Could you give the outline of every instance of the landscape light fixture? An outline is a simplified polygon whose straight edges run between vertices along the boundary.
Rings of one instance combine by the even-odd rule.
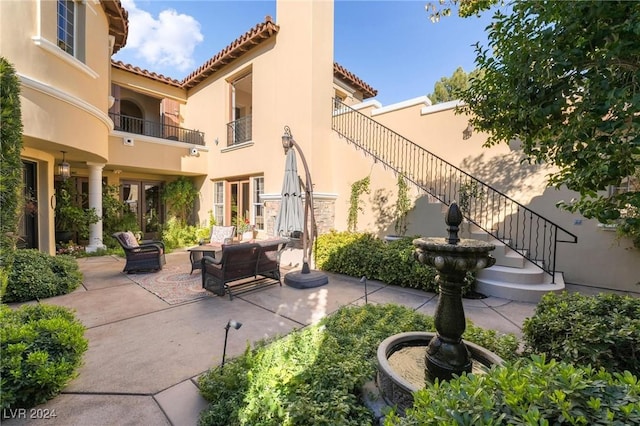
[[[57,168],[58,172],[58,175],[65,181],[69,178],[71,174],[70,169],[70,165],[69,163],[65,161],[65,157],[66,151],[61,151],[63,155],[62,160],[62,162],[58,164]]]
[[[365,304],[368,304],[368,299],[367,284],[367,280],[366,276],[362,276],[362,277],[360,280],[360,282],[364,284],[365,298]]]
[[[223,353],[221,367],[221,374],[223,369],[225,362],[228,333],[230,328],[233,328],[237,330],[242,327],[242,323],[239,322],[234,320],[229,320],[225,327],[225,336],[223,349]]]

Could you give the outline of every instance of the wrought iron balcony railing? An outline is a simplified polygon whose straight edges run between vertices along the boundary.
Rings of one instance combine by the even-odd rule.
[[[253,116],[249,115],[238,119],[227,124],[227,146],[230,146],[250,141],[252,138],[252,117]]]
[[[337,99],[333,99],[333,111],[332,128],[342,137],[378,161],[395,171],[442,203],[448,205],[455,200],[459,205],[466,219],[519,253],[527,259],[550,275],[554,281],[556,269],[557,242],[577,243],[577,236],[554,223],[455,166],[358,111],[351,108]]]
[[[109,115],[113,121],[115,130],[136,134],[154,137],[197,145],[205,145],[204,133],[200,131],[182,128],[177,126],[159,123],[125,115],[110,112]]]

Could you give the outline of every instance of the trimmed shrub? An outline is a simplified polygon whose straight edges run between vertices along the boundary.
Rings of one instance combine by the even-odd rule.
[[[195,226],[189,225],[176,219],[175,217],[171,217],[163,226],[162,235],[162,241],[164,242],[165,246],[168,251],[173,249],[185,247],[197,244],[199,239],[198,228]]]
[[[544,296],[536,308],[535,314],[524,322],[523,333],[526,345],[525,350],[529,353],[545,354],[549,358],[584,365],[589,364],[595,368],[603,368],[610,372],[622,372],[627,370],[636,375],[640,375],[640,299],[612,294],[601,294],[597,296],[587,296],[576,293],[565,293],[559,294],[550,293]]]
[[[88,344],[83,335],[84,327],[67,308],[49,305],[37,304],[23,306],[16,310],[12,310],[5,305],[0,305],[0,372],[1,381],[0,408],[4,411],[10,408],[28,408],[44,402],[58,394],[63,387],[74,377],[82,359],[82,354],[87,350]]]
[[[3,302],[20,302],[51,297],[68,293],[76,289],[82,282],[82,275],[78,268],[77,262],[72,256],[66,255],[50,256],[34,249],[16,250],[13,266]]]
[[[629,372],[611,374],[602,369],[598,370],[587,367],[576,367],[567,363],[559,363],[554,360],[546,361],[544,356],[534,356],[530,359],[523,359],[504,366],[494,366],[487,374],[475,375],[464,375],[455,379],[430,385],[414,394],[414,406],[406,411],[406,417],[400,418],[395,412],[385,418],[385,425],[552,425],[640,425],[640,382]]]
[[[371,234],[365,233],[341,232],[332,231],[318,237],[315,252],[316,265],[323,270],[357,277],[366,276],[370,279],[375,279],[379,276],[382,258],[383,242]]]
[[[383,243],[383,250],[380,270],[378,275],[378,279],[388,284],[420,289],[427,291],[438,292],[438,286],[435,280],[437,273],[436,269],[422,264],[414,259],[414,255],[415,247],[412,241],[417,237],[407,237],[387,243]]]
[[[381,341],[393,334],[415,330],[434,331],[433,318],[398,305],[366,305],[361,307],[344,307],[315,325],[310,326],[269,343],[264,342],[252,349],[248,348],[243,355],[226,364],[222,370],[216,366],[200,377],[199,383],[202,394],[210,403],[209,408],[201,413],[200,425],[355,425],[360,426],[374,423],[373,413],[362,403],[362,385],[376,376],[376,350]],[[487,347],[503,357],[514,356],[518,343],[514,336],[499,336],[481,331],[473,325],[469,325],[469,341],[474,336],[482,336]]]
[[[387,243],[370,233],[332,232],[319,236],[317,240],[317,248],[315,252],[316,265],[322,270],[358,277],[365,276],[369,279],[379,280],[391,285],[395,285],[420,289],[427,291],[437,292],[438,288],[435,279],[437,272],[434,268],[421,264],[414,259],[414,247],[412,242],[415,237],[406,237],[399,240]]]

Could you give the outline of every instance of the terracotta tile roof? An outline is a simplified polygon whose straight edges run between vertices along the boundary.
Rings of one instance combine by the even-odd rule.
[[[126,64],[121,61],[116,61],[112,60],[111,63],[112,66],[141,76],[147,77],[160,82],[173,86],[181,88],[183,87],[181,81],[153,72],[128,64]]]
[[[360,90],[363,94],[363,98],[366,99],[377,95],[377,90],[372,87],[359,78],[354,74],[349,71],[338,63],[334,63],[334,76],[351,85]]]
[[[241,36],[214,56],[185,78],[182,82],[183,87],[188,89],[193,87],[223,67],[244,54],[248,51],[275,35],[279,30],[279,26],[275,24],[270,16],[266,16],[265,21],[257,25]]]
[[[274,24],[271,17],[267,15],[265,22],[258,24],[222,50],[181,81],[174,79],[119,61],[112,61],[112,66],[142,76],[146,77],[177,87],[188,89],[194,87],[211,75],[258,45],[274,36],[279,30],[279,26]],[[333,63],[334,76],[361,91],[365,99],[376,96],[377,91],[338,63]]]
[[[101,5],[108,19],[109,25],[109,34],[115,37],[113,52],[114,54],[126,45],[128,33],[128,13],[122,6],[120,0],[101,0]]]

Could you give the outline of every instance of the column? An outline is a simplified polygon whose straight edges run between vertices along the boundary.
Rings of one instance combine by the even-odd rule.
[[[95,224],[91,224],[89,228],[89,244],[86,248],[86,252],[94,252],[100,249],[105,249],[106,247],[103,243],[102,205],[102,171],[105,165],[102,163],[94,163],[86,162],[89,169],[89,207],[95,209],[96,213],[100,219]]]

